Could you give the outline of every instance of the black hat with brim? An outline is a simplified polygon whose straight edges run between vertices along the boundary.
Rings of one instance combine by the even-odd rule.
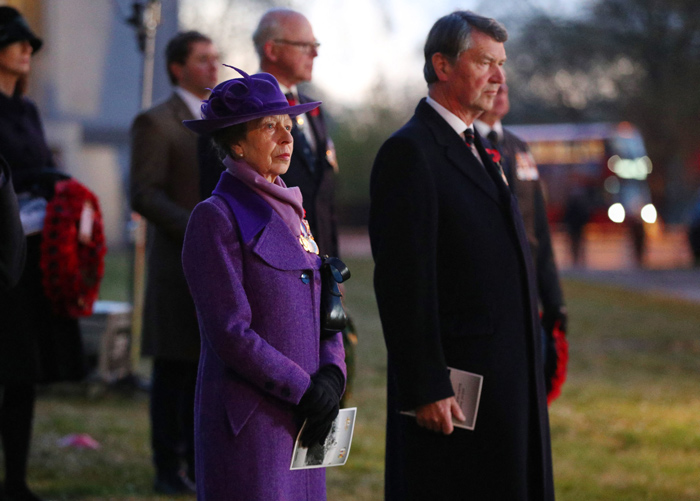
[[[1,49],[13,43],[26,40],[30,43],[34,54],[38,51],[44,42],[34,34],[24,18],[16,9],[6,6],[0,6],[0,49]]]

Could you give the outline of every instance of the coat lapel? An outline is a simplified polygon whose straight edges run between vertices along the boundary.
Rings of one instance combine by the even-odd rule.
[[[239,180],[225,170],[212,194],[222,198],[228,205],[237,221],[242,242],[247,245],[252,245],[253,252],[270,265],[281,270],[300,270],[309,268],[309,260],[297,239],[291,232],[282,219],[265,200]],[[254,239],[259,233],[261,237],[253,244]]]
[[[502,203],[498,190],[483,167],[473,155],[462,139],[423,98],[416,109],[416,116],[426,124],[433,134],[438,144],[444,148],[445,154],[450,163],[467,177],[474,184],[497,202]]]
[[[171,96],[166,102],[166,103],[172,112],[174,117],[173,123],[177,123],[178,125],[182,125],[182,120],[191,120],[193,117],[191,112],[188,107],[182,99],[177,93],[173,92]]]

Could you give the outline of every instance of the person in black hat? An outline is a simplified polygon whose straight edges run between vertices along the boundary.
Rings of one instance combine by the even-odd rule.
[[[27,234],[26,247],[26,265],[17,285],[8,291],[0,292],[0,404],[0,428],[5,468],[4,491],[5,500],[18,501],[34,501],[40,499],[28,489],[26,479],[35,397],[35,383],[81,379],[84,375],[80,333],[77,320],[55,314],[43,289],[40,256],[41,231]],[[0,10],[0,151],[9,165],[15,190],[21,199],[25,196],[50,198],[56,178],[55,164],[45,138],[37,107],[24,96],[33,54],[42,47],[42,42],[31,30],[19,12],[12,7],[2,6]]]

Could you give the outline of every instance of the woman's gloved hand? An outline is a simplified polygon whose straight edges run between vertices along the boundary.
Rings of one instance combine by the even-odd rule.
[[[339,368],[333,365],[328,365],[321,368],[318,373],[311,377],[311,383],[298,405],[298,411],[301,416],[306,419],[306,424],[300,438],[302,446],[307,447],[315,443],[323,444],[339,411],[339,403],[342,393],[345,378]]]

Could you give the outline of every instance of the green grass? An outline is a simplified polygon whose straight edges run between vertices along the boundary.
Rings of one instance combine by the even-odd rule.
[[[556,488],[558,500],[700,500],[700,337],[700,309],[697,304],[626,292],[611,287],[568,281],[564,284],[570,312],[570,371],[561,397],[551,405],[551,419]],[[152,494],[147,405],[145,395],[127,396],[109,392],[92,397],[85,386],[55,388],[42,394],[37,407],[34,442],[30,464],[30,483],[39,493],[53,500],[160,499]],[[357,379],[350,405],[358,406],[358,419],[352,451],[347,466],[327,469],[329,500],[382,500],[385,403],[385,351],[372,290],[370,260],[347,259],[354,277],[346,284],[346,299],[359,334]],[[107,278],[114,283],[103,287],[102,298],[123,300],[128,296],[124,290],[128,260],[115,256],[108,261]],[[103,444],[101,450],[91,451],[58,448],[57,439],[70,433],[88,433]]]

